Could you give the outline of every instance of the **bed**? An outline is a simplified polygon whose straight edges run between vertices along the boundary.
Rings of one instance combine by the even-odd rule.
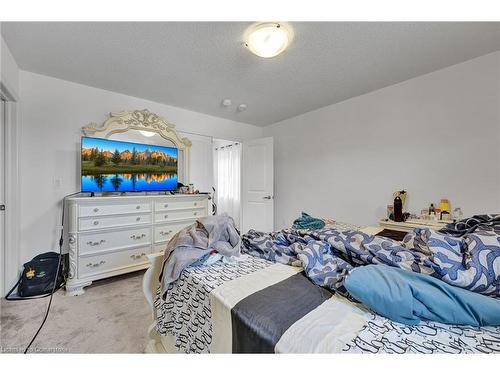
[[[166,301],[159,297],[158,282],[163,253],[149,255],[151,266],[145,274],[143,287],[146,298],[152,310],[152,322],[149,329],[148,352],[179,353],[421,353],[491,353],[500,352],[500,327],[484,327],[454,326],[428,321],[415,326],[408,326],[391,321],[374,313],[363,306],[311,283],[304,275],[301,268],[273,262],[245,254],[239,262],[188,267],[181,275],[180,279],[169,286]],[[379,228],[364,228],[365,232],[373,234]]]

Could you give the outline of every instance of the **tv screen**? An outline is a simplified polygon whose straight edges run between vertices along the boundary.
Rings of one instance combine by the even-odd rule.
[[[117,192],[140,191],[160,191],[173,190],[177,189],[178,169],[178,152],[177,148],[104,139],[88,137],[82,137],[81,142],[81,192]]]

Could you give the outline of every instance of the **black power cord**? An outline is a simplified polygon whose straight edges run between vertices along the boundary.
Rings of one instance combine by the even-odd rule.
[[[26,354],[35,340],[42,329],[48,317],[53,297],[57,286],[57,282],[62,258],[62,254],[64,230],[65,205],[65,200],[69,197],[79,193],[74,193],[68,195],[64,197],[63,201],[62,206],[61,232],[59,242],[59,255],[58,264],[53,283],[53,287],[50,296],[49,302],[46,311],[45,315],[41,324],[33,337],[29,343],[23,353]]]

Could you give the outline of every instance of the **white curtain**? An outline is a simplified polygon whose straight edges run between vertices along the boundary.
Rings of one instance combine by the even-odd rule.
[[[218,214],[226,213],[233,218],[237,227],[240,228],[240,211],[241,207],[240,188],[241,147],[240,143],[230,145],[217,148],[215,152],[216,189],[216,196],[217,210]]]

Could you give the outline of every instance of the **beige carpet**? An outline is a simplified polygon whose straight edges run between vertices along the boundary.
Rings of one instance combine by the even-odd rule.
[[[32,347],[33,351],[40,352],[89,353],[143,353],[148,341],[147,331],[151,320],[151,313],[142,291],[142,278],[144,270],[126,275],[95,282],[89,287],[85,288],[85,294],[75,297],[65,296],[64,291],[60,291],[54,296],[50,313],[46,323]],[[49,298],[27,301],[11,301],[1,300],[0,348],[2,352],[22,352],[41,323]]]

